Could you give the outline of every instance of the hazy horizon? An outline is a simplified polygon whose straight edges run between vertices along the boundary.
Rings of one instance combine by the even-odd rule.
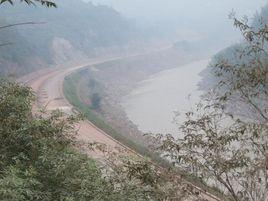
[[[232,41],[235,41],[239,35],[237,31],[233,28],[232,23],[228,18],[230,12],[235,11],[239,17],[246,15],[252,18],[256,12],[259,12],[266,2],[265,0],[246,1],[242,0],[227,0],[223,1],[217,0],[206,0],[202,1],[190,0],[149,0],[145,1],[139,0],[85,0],[90,1],[96,4],[100,4],[107,5],[112,7],[122,14],[122,15],[135,20],[139,23],[142,23],[146,25],[152,25],[158,28],[159,30],[170,31],[175,33],[184,40],[188,37],[197,37],[204,38],[216,35],[224,35],[223,37],[228,38]]]
[[[229,11],[230,13],[233,9],[238,12],[242,15],[253,15],[256,11],[261,9],[261,7],[265,5],[266,1],[264,0],[245,1],[243,0],[227,0],[223,1],[217,0],[206,0],[202,1],[190,0],[148,0],[146,1],[140,0],[86,0],[84,1],[90,1],[96,4],[107,5],[112,7],[127,17],[136,18],[136,19],[140,18],[148,20],[149,18],[157,20],[158,19],[168,18],[169,19],[176,16],[188,15],[190,11],[194,12],[196,16],[205,16],[211,14],[211,10],[215,12],[215,14],[220,15],[224,14],[227,18]],[[204,14],[203,11],[207,11]]]

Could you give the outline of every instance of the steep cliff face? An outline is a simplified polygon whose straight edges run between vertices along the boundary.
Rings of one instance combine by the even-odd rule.
[[[5,29],[1,29],[0,40],[0,44],[11,43],[0,47],[0,74],[6,74],[15,71],[18,76],[42,67],[64,62],[68,60],[79,59],[86,56],[94,56],[98,52],[102,52],[105,48],[110,49],[116,47],[122,47],[139,37],[138,29],[135,24],[127,20],[110,7],[104,6],[98,6],[78,0],[77,1],[69,0],[63,0],[58,2],[58,9],[49,9],[36,7],[32,6],[28,7],[24,5],[18,4],[15,6],[1,5],[0,10],[0,26],[10,24],[24,22],[42,22],[41,24],[12,27]]]

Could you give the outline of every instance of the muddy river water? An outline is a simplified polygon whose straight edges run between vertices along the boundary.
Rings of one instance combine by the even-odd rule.
[[[131,91],[128,95],[123,98],[121,103],[131,121],[138,126],[140,130],[146,133],[169,133],[179,137],[178,123],[184,120],[183,114],[193,107],[199,101],[202,91],[198,91],[198,84],[201,79],[200,72],[206,68],[210,60],[200,60],[180,67],[160,72],[151,76],[147,79],[137,84],[136,88]],[[177,111],[181,114],[175,123],[174,118]]]

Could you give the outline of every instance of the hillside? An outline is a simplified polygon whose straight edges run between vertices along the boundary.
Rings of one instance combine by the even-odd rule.
[[[242,61],[241,58],[241,52],[246,48],[247,44],[245,40],[230,46],[220,51],[215,55],[212,57],[211,62],[208,68],[203,72],[202,73],[203,78],[201,82],[199,83],[201,89],[207,90],[217,83],[218,79],[219,78],[215,77],[213,72],[215,68],[215,65],[224,59],[233,64],[234,65],[243,62],[247,62],[249,58],[244,57]],[[259,28],[264,26],[268,24],[268,4],[262,8],[261,12],[256,14],[252,20],[250,24],[250,25],[253,29],[258,30]],[[264,48],[267,52],[267,48],[265,45]],[[250,53],[249,56],[250,58]]]
[[[0,43],[12,42],[12,44],[0,48],[0,72],[3,73],[14,71],[18,74],[24,74],[40,67],[62,62],[62,61],[78,59],[85,56],[93,56],[108,51],[112,52],[114,49],[122,47],[139,38],[139,34],[138,29],[135,24],[121,16],[118,12],[111,8],[106,6],[97,6],[90,3],[86,3],[82,1],[63,0],[58,3],[58,9],[49,9],[32,6],[28,7],[18,4],[13,7],[6,5],[1,5],[0,10],[0,25],[2,25],[25,22],[42,22],[41,24],[20,26],[1,30]]]

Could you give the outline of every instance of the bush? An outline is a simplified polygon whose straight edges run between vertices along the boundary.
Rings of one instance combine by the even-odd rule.
[[[93,93],[91,99],[91,108],[94,110],[99,110],[100,108],[101,98],[99,94],[97,93]]]

